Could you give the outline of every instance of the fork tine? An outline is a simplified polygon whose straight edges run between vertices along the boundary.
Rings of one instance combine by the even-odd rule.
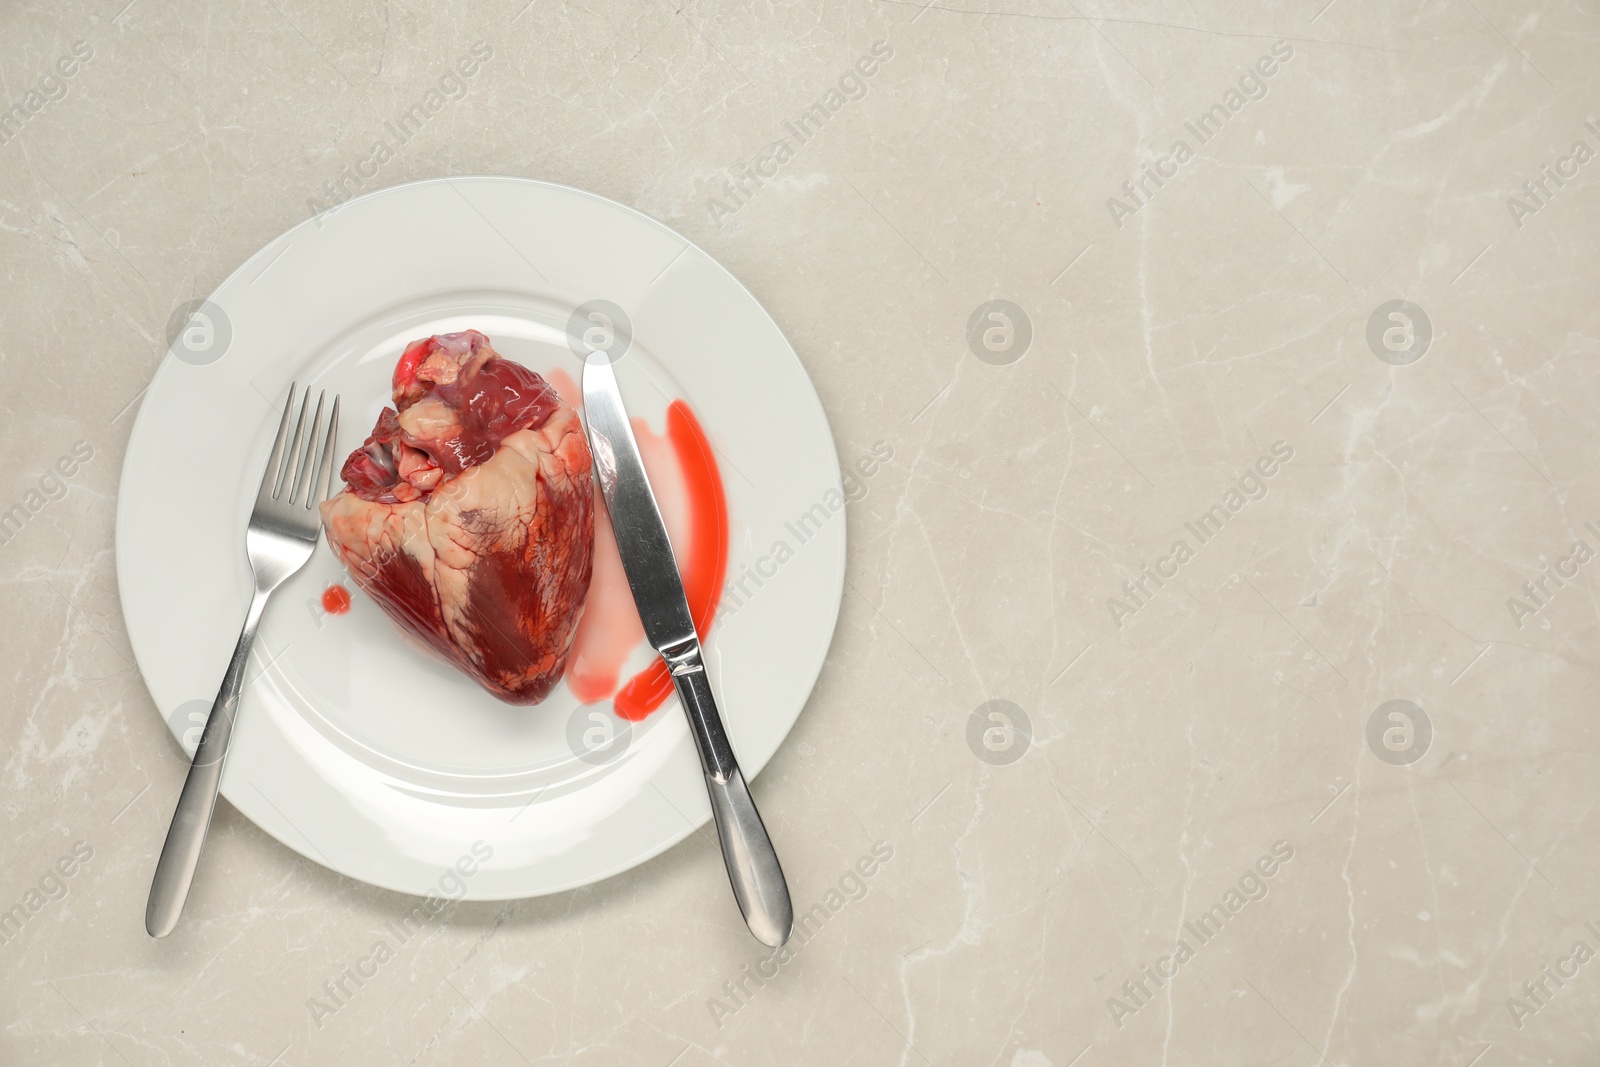
[[[312,421],[308,429],[303,452],[296,467],[296,472],[289,501],[290,505],[301,505],[305,503],[305,495],[313,481],[315,470],[314,464],[320,433],[325,395],[324,390],[319,396],[318,404]],[[307,393],[307,404],[309,404],[309,387]]]
[[[298,469],[298,463],[301,451],[301,444],[309,400],[309,386],[303,397],[293,436],[289,444],[280,478],[273,493],[275,499],[284,495],[285,491],[291,488]]]
[[[338,426],[340,398],[336,393],[330,417],[330,422],[320,458],[315,493],[308,501],[308,507],[317,504],[328,498],[333,473]]]
[[[270,499],[275,495],[284,449],[288,426],[293,407],[296,384],[292,382],[271,453],[263,475],[258,499]]]

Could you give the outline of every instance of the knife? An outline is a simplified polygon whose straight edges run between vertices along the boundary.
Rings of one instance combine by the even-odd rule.
[[[792,903],[777,855],[743,778],[715,702],[675,556],[640,455],[607,353],[598,350],[587,357],[583,377],[584,413],[589,445],[625,572],[648,640],[667,665],[689,721],[702,765],[723,856],[736,901],[752,934],[765,945],[779,947],[789,939],[793,924]]]

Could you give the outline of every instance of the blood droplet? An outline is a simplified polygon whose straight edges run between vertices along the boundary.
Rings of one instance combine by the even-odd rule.
[[[350,610],[352,602],[351,594],[345,587],[339,584],[329,585],[320,598],[324,610],[331,615],[341,615],[346,613]]]

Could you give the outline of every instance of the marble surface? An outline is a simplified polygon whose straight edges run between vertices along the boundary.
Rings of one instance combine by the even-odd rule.
[[[0,1060],[7,1064],[949,1064],[1057,1067],[1123,1064],[1568,1064],[1600,1046],[1600,895],[1595,888],[1600,512],[1594,420],[1600,89],[1594,4],[1456,0],[1198,4],[1161,0],[617,4],[111,0],[0,12],[0,441],[0,509],[25,509],[0,546],[4,905],[21,909],[0,944]],[[849,509],[850,576],[832,653],[799,726],[754,787],[804,910],[821,903],[826,922],[771,960],[738,923],[714,847],[703,834],[611,881],[551,898],[449,907],[356,987],[344,976],[414,901],[344,879],[286,849],[222,804],[183,927],[159,943],[141,929],[149,876],[185,768],[134,667],[116,595],[112,514],[132,413],[165,348],[169,319],[265,243],[342,194],[425,177],[479,172],[537,176],[594,190],[664,219],[728,265],[775,315],[817,384],[843,457],[889,441],[896,455]],[[370,150],[386,123],[442,85],[446,100],[381,162]],[[440,81],[481,40],[494,57],[459,87]]]

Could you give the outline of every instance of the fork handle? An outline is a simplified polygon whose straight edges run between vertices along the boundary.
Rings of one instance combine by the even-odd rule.
[[[145,920],[147,932],[154,937],[165,937],[176,927],[193,880],[214,809],[250,653],[271,590],[255,589],[247,617],[194,754],[152,882]]]

